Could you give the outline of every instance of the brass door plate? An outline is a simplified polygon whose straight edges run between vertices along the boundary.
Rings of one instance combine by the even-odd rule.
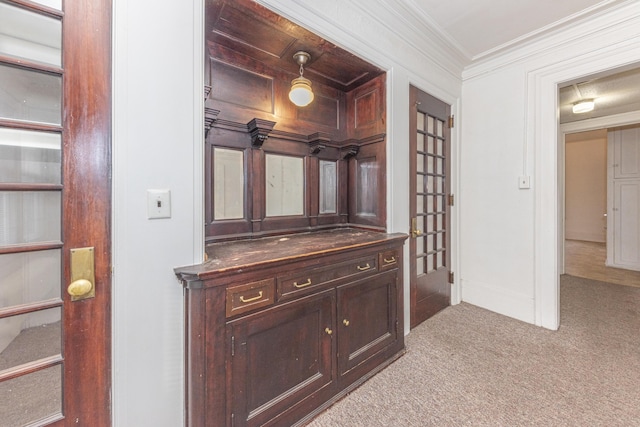
[[[88,247],[84,248],[70,249],[70,263],[71,283],[69,291],[72,301],[76,301],[95,297],[95,282],[94,259],[94,247]],[[80,280],[88,280],[92,285],[89,291],[80,295],[74,295],[71,291],[71,287]]]

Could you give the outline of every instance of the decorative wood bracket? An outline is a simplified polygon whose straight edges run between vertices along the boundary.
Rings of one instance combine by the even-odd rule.
[[[206,85],[204,85],[204,100],[206,101],[208,98],[212,89],[212,86]]]
[[[214,122],[216,121],[220,111],[210,107],[205,106],[204,110],[205,112],[204,116],[204,120],[205,128],[204,126],[205,133],[205,137],[208,132],[213,125]]]
[[[250,133],[253,146],[260,148],[268,138],[269,134],[273,129],[276,124],[276,122],[255,118],[247,123],[247,127]]]
[[[341,147],[340,152],[343,159],[347,159],[355,156],[359,152],[360,146],[354,143],[350,143]],[[347,142],[355,142],[355,140],[350,140],[352,141],[344,141]]]
[[[324,133],[319,132],[308,136],[308,143],[311,154],[317,154],[321,151],[325,149],[327,144],[331,142],[329,135]]]

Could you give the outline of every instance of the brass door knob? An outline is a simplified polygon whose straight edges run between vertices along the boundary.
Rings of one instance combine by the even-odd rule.
[[[78,279],[73,282],[68,286],[67,290],[69,294],[74,297],[80,297],[89,293],[90,293],[93,288],[93,284],[89,280],[85,279]]]
[[[417,218],[412,218],[411,223],[411,236],[412,238],[416,238],[422,235],[422,231],[417,228]]]

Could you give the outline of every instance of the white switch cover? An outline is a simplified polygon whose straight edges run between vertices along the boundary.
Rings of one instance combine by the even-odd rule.
[[[147,190],[147,201],[148,219],[171,218],[171,207],[170,190]]]
[[[530,176],[520,176],[519,179],[519,188],[522,189],[529,189],[530,187]]]

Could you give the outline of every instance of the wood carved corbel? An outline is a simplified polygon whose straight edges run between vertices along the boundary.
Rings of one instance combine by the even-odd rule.
[[[343,142],[340,151],[341,157],[344,159],[348,159],[352,157],[356,156],[359,151],[360,147],[357,140],[348,140]]]
[[[331,142],[330,136],[326,133],[318,132],[308,136],[308,142],[310,154],[315,155],[326,148],[327,144]]]
[[[216,121],[220,111],[210,107],[205,106],[204,111],[205,112],[204,117],[204,122],[205,138],[206,136],[213,125],[214,122]]]
[[[268,138],[269,134],[273,129],[276,124],[276,122],[255,118],[246,124],[249,132],[251,136],[252,145],[255,147],[260,148]]]

